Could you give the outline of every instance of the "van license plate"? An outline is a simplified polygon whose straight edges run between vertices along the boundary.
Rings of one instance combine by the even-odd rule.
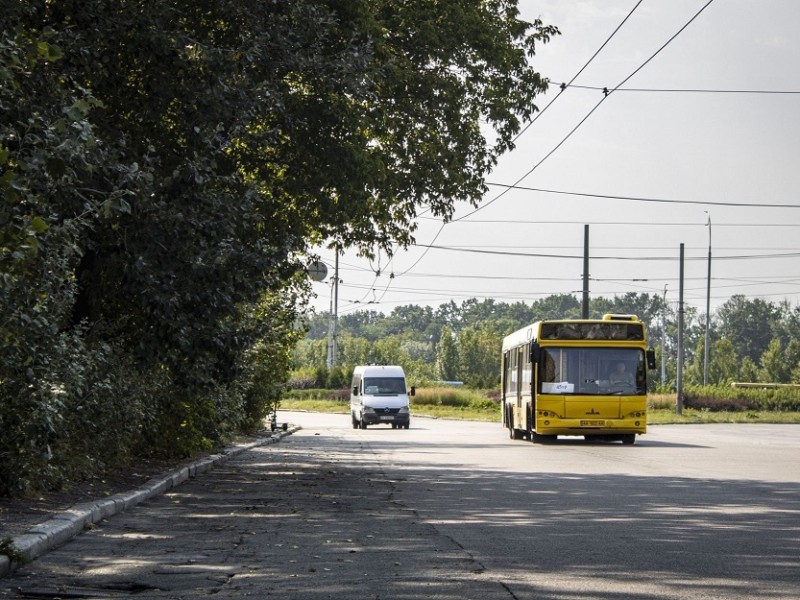
[[[388,421],[393,420],[393,416],[382,416],[381,415],[380,420]]]
[[[605,422],[601,420],[580,420],[580,427],[603,427],[605,424]]]

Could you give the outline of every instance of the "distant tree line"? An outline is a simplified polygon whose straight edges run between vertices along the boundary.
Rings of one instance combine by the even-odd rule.
[[[342,316],[338,322],[338,364],[332,369],[326,368],[329,314],[323,311],[312,319],[306,338],[298,344],[293,354],[293,386],[345,387],[353,365],[369,363],[401,364],[416,384],[457,380],[475,388],[492,388],[498,386],[500,347],[504,336],[535,321],[543,319],[581,318],[581,304],[576,296],[564,294],[547,297],[529,304],[470,299],[458,305],[452,301],[435,308],[412,305],[400,306],[387,315],[373,311],[356,311]],[[800,383],[800,307],[737,295],[732,297],[715,311],[710,322],[708,384],[715,385],[739,381],[747,382]],[[634,314],[646,323],[649,343],[656,351],[658,368],[650,373],[651,390],[674,391],[677,372],[677,323],[676,306],[664,303],[662,295],[629,293],[611,298],[595,298],[590,301],[590,318],[601,318],[605,313]],[[684,383],[701,386],[704,377],[705,317],[689,306],[684,309]],[[665,379],[661,375],[662,353],[665,359]]]

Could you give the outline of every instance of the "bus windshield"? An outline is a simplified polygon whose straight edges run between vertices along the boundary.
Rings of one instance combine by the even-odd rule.
[[[540,387],[539,392],[543,394],[618,395],[638,395],[645,394],[645,356],[643,350],[636,348],[625,348],[595,347],[589,348],[563,347],[543,347],[539,374]]]

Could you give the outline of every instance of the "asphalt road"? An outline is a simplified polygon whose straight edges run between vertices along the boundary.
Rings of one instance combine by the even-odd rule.
[[[800,425],[761,425],[655,426],[633,446],[566,440],[549,446],[510,440],[500,425],[413,418],[410,431],[379,427],[353,431],[348,416],[282,412],[278,418],[302,425],[303,430],[272,446],[254,449],[129,511],[110,518],[0,581],[0,598],[28,597],[261,598],[553,600],[800,599]]]

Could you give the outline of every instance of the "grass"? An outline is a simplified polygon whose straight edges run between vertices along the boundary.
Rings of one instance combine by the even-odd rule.
[[[412,415],[440,418],[495,422],[500,422],[500,411],[496,401],[483,392],[459,388],[425,388],[417,390],[417,394],[411,400]],[[744,411],[713,411],[705,409],[684,408],[681,415],[677,415],[675,394],[653,394],[648,396],[648,424],[713,423],[773,423],[800,424],[800,412],[783,412],[750,410]],[[281,401],[280,409],[345,414],[349,414],[349,399],[342,398],[342,394],[333,394],[325,389],[314,392],[303,391],[302,396],[291,393]]]
[[[432,405],[419,405],[412,401],[411,406],[412,416],[426,416],[436,418],[487,421],[500,421],[499,407],[476,409],[467,407]],[[290,399],[283,399],[280,404],[280,410],[294,410],[316,412],[344,414],[349,414],[349,402],[321,399]]]
[[[782,424],[800,424],[800,412],[749,411],[719,411],[701,410],[686,408],[678,415],[675,410],[659,409],[648,409],[648,424],[675,424],[686,423],[693,424],[716,423],[759,423]]]

